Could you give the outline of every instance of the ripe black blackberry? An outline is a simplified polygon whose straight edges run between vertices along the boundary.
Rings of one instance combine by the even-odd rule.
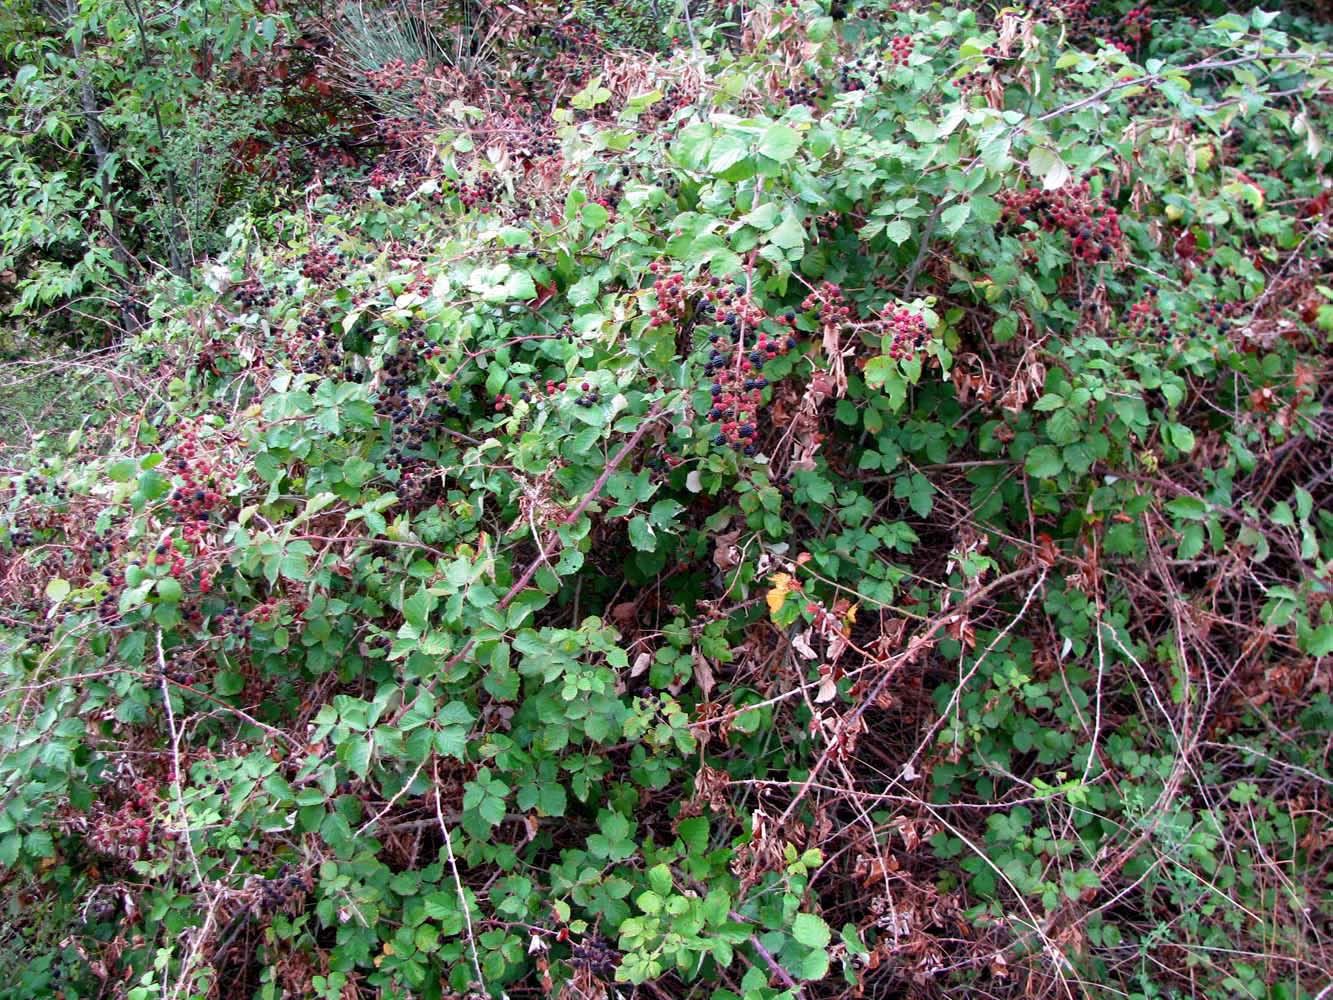
[[[609,981],[614,977],[618,963],[619,955],[606,940],[596,934],[573,946],[571,956],[571,963],[576,968],[585,970],[597,978]]]

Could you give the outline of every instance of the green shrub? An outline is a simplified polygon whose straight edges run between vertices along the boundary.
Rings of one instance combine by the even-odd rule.
[[[435,121],[435,172],[386,203],[382,187],[317,194],[281,222],[288,244],[258,244],[243,221],[198,284],[163,279],[147,327],[124,348],[123,371],[165,373],[73,434],[42,440],[1,480],[4,575],[1,863],[71,929],[29,947],[59,961],[67,996],[612,995],[610,989],[735,1000],[958,992],[1301,997],[1322,987],[1329,888],[1322,858],[1333,542],[1324,400],[1331,323],[1313,248],[1326,238],[1328,51],[1283,33],[1263,12],[1211,23],[1117,21],[1115,49],[1077,16],[867,8],[839,22],[812,7],[753,11],[741,46],[697,50],[605,69],[553,113],[557,154],[506,148],[511,121],[495,108],[449,108]],[[53,990],[46,957],[9,988],[21,997]]]

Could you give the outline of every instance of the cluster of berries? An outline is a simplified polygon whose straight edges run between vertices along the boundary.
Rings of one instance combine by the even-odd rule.
[[[385,192],[401,180],[401,172],[392,169],[388,163],[381,161],[375,166],[367,177],[367,181],[370,186]]]
[[[746,331],[757,329],[768,315],[742,287],[723,288],[719,279],[710,277],[700,310],[701,320],[711,319],[724,325],[731,332],[743,336]],[[791,312],[778,321],[784,324],[794,322],[795,316]],[[750,358],[757,364],[763,359]]]
[[[1310,199],[1303,210],[1302,216],[1307,219],[1317,219],[1329,215],[1330,209],[1333,205],[1333,188],[1325,188],[1320,194]]]
[[[97,608],[98,619],[106,625],[115,622],[119,616],[119,596],[125,584],[125,577],[122,571],[108,567],[104,572],[108,590],[99,602]]]
[[[401,204],[409,200],[422,185],[435,176],[426,165],[411,157],[406,157],[398,153],[389,153],[380,158],[366,180],[367,186],[377,190],[380,200],[387,205]],[[438,183],[431,197],[434,202],[442,201],[451,191],[448,181]]]
[[[924,346],[928,336],[925,318],[901,307],[881,317],[876,324],[881,335],[890,338],[889,356],[894,359],[904,359],[914,354]]]
[[[1002,206],[1002,224],[1022,226],[1031,219],[1042,231],[1053,232],[1063,230],[1071,236],[1071,249],[1075,258],[1090,263],[1110,261],[1123,247],[1123,235],[1120,227],[1118,213],[1101,198],[1093,198],[1089,183],[1085,181],[1075,184],[1067,184],[1055,190],[1032,188],[1021,191],[1004,191],[997,196]]]
[[[1129,46],[1138,47],[1146,43],[1152,34],[1152,14],[1151,7],[1145,4],[1144,6],[1132,8],[1122,17],[1120,27],[1123,40],[1119,40],[1114,43],[1128,54],[1130,50]]]
[[[212,624],[218,635],[224,636],[234,635],[244,641],[249,641],[252,629],[251,624],[245,615],[233,605],[229,605],[212,617]]]
[[[914,46],[914,41],[912,35],[899,35],[891,39],[888,55],[890,61],[898,66],[906,66],[912,54]]]
[[[623,182],[618,182],[604,192],[595,194],[591,199],[592,203],[600,206],[608,211],[608,221],[614,222],[616,218],[616,208],[623,193]]]
[[[448,384],[435,382],[427,389],[425,402],[420,413],[416,412],[408,391],[418,382],[422,361],[439,357],[440,347],[428,342],[420,329],[412,328],[399,334],[397,350],[384,359],[382,367],[382,409],[391,420],[393,441],[385,463],[394,468],[402,463],[408,451],[420,448],[429,434],[443,424],[445,413],[458,410],[447,398]]]
[[[313,247],[303,257],[302,274],[313,282],[323,282],[331,276],[337,265],[338,261],[336,254],[324,247]]]
[[[791,84],[782,90],[783,97],[792,105],[813,105],[825,96],[823,84],[816,79],[808,78],[805,81]]]
[[[582,382],[580,388],[582,393],[576,400],[577,405],[587,408],[595,405],[600,402],[601,396],[599,391],[587,382]]]
[[[282,598],[278,596],[270,596],[253,608],[249,613],[255,621],[261,624],[280,623],[284,603],[287,612],[294,616],[300,616],[306,609],[308,603],[298,598]]]
[[[55,526],[49,523],[43,524],[45,510],[30,506],[20,510],[9,526],[9,540],[14,548],[28,547],[34,543],[34,529]],[[29,474],[15,484],[16,494],[20,488],[30,501],[43,501],[43,506],[67,501],[69,497],[68,488],[56,482],[49,482],[39,475]]]
[[[838,85],[841,90],[849,92],[867,89],[880,89],[884,83],[883,71],[885,67],[882,61],[873,56],[843,64],[838,77]],[[890,62],[896,62],[896,57],[890,56]]]
[[[677,111],[690,105],[690,97],[671,84],[660,99],[644,111],[640,120],[645,123],[652,125],[659,125],[669,121]]]
[[[274,877],[255,877],[251,887],[253,891],[252,905],[257,914],[272,913],[301,898],[310,891],[311,885],[308,878],[290,872],[289,865],[283,865]]]
[[[1171,326],[1158,307],[1157,300],[1157,289],[1153,286],[1147,286],[1144,291],[1144,297],[1130,306],[1124,321],[1129,331],[1134,334],[1152,336],[1163,343],[1171,338]],[[1179,317],[1173,312],[1171,316],[1172,323]]]
[[[571,964],[598,979],[608,981],[613,980],[619,959],[619,955],[606,940],[597,935],[593,935],[574,945],[571,950]]]
[[[421,459],[406,459],[400,468],[400,477],[395,489],[404,508],[414,514],[433,504],[442,502],[440,467],[436,463]]]
[[[294,342],[288,346],[297,371],[313,374],[324,374],[342,366],[342,341],[333,324],[323,314],[312,314],[301,317]]]
[[[222,363],[235,360],[230,343],[218,337],[211,337],[202,347],[196,357],[195,366],[198,371],[218,375],[223,373]]]
[[[656,295],[657,304],[650,316],[649,328],[654,328],[671,323],[678,323],[684,320],[687,314],[689,301],[683,276],[679,274],[668,274],[669,266],[663,261],[655,261],[649,265],[649,272],[654,275],[661,275],[654,282],[653,289]]]
[[[166,541],[156,546],[151,562],[156,566],[170,566],[170,575],[178,580],[185,570],[185,561],[184,554]]]
[[[178,660],[174,658],[166,661],[164,665],[159,666],[159,673],[168,680],[176,684],[192,686],[199,680],[201,675],[196,664],[192,662]]]
[[[60,503],[68,501],[70,494],[67,486],[54,479],[48,479],[36,474],[29,474],[22,479],[21,483],[24,493],[30,498],[35,499],[40,498],[49,503]]]
[[[1196,318],[1196,323],[1204,328],[1203,332],[1218,336],[1228,336],[1233,330],[1233,323],[1246,306],[1243,302],[1211,302]]]
[[[988,46],[983,52],[983,61],[977,68],[966,73],[953,82],[961,93],[970,94],[979,90],[992,79],[1001,62],[1001,58],[995,46]]]
[[[197,532],[224,501],[223,484],[235,480],[237,472],[223,465],[215,465],[210,459],[200,453],[197,427],[191,426],[185,429],[168,467],[181,478],[181,484],[172,490],[168,498],[168,505],[174,514],[189,527],[193,523]]]
[[[1132,9],[1121,19],[1105,15],[1093,15],[1091,0],[1029,0],[1029,10],[1043,20],[1061,20],[1065,22],[1070,41],[1078,46],[1109,44],[1128,54],[1148,39],[1151,32],[1151,8],[1146,5]]]
[[[760,328],[770,317],[742,290],[714,288],[709,289],[699,308],[700,321],[706,330],[703,348],[708,353],[704,371],[711,380],[709,387],[711,403],[706,419],[717,427],[713,443],[717,447],[730,446],[748,456],[757,455],[759,434],[758,415],[763,405],[763,393],[771,384],[762,372],[764,364],[793,350],[799,345],[795,332],[795,312],[785,313],[767,324],[774,329]],[[747,335],[754,330],[752,341]]]
[[[852,320],[852,307],[847,303],[841,288],[833,282],[825,281],[809,293],[801,303],[801,309],[806,312],[818,311],[818,321],[821,329],[827,330],[840,328]]]
[[[679,453],[682,443],[674,438],[663,442],[656,452],[645,456],[642,461],[643,467],[654,472],[662,473],[680,466],[686,460]]]
[[[860,7],[853,16],[860,20],[870,20],[883,19],[886,12],[903,13],[914,11],[916,5],[915,0],[897,0],[885,9],[876,9],[869,7]]]
[[[556,48],[564,52],[573,52],[581,49],[598,48],[603,44],[601,36],[596,28],[574,22],[557,22],[547,26],[547,30]]]
[[[414,410],[411,404],[404,400],[397,412],[406,414],[401,418],[395,419],[393,427],[393,447],[388,455],[387,464],[392,467],[401,464],[408,456],[407,452],[419,449],[444,426],[446,418],[464,416],[464,410],[448,396],[449,382],[434,382],[427,387],[419,411]]]
[[[519,161],[527,163],[541,159],[552,158],[561,154],[560,142],[539,127],[529,125],[526,136],[508,141],[510,151]]]
[[[540,402],[561,392],[566,388],[566,383],[562,382],[558,383],[548,379],[545,383],[544,389],[528,381],[522,382],[519,399],[526,403]]]
[[[529,382],[523,382],[520,399],[525,402],[542,402],[568,390],[568,383],[564,381],[557,382],[548,378],[542,387]],[[578,386],[580,394],[576,399],[577,406],[586,407],[596,405],[601,399],[601,392],[589,382],[585,381]],[[511,398],[505,395],[505,399]]]
[[[852,306],[847,301],[843,290],[836,284],[825,281],[806,296],[802,303],[802,309],[808,312],[818,310],[818,322],[825,333],[839,331],[851,326],[863,334],[881,338],[890,342],[886,352],[894,359],[902,359],[910,356],[923,347],[928,339],[926,319],[906,308],[897,308],[882,313],[879,318],[859,323]]]
[[[87,547],[92,563],[103,563],[106,567],[103,572],[114,584],[114,577],[120,572],[111,565],[122,547],[122,541],[119,536],[94,539]]]
[[[55,631],[55,621],[40,621],[30,624],[27,628],[28,640],[35,647],[43,647],[48,643]]]
[[[265,287],[257,280],[251,280],[235,288],[234,297],[237,303],[248,310],[259,310],[271,308],[275,303],[276,297],[273,291]]]
[[[137,860],[144,856],[150,843],[152,828],[151,814],[159,798],[157,788],[150,782],[140,781],[135,783],[129,798],[114,811],[95,801],[87,842],[96,851],[104,856],[126,860]]]
[[[465,209],[469,209],[479,205],[483,213],[488,212],[499,191],[499,183],[494,174],[482,174],[473,185],[464,185],[459,188],[458,196]]]
[[[1061,18],[1073,24],[1081,24],[1091,17],[1092,0],[1030,0],[1028,7],[1031,12],[1040,16],[1044,19]]]
[[[493,403],[493,410],[497,413],[501,413],[505,410],[513,405],[513,399],[511,394],[496,394]]]

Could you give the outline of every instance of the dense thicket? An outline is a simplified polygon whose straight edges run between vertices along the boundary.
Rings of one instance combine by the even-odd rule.
[[[9,129],[0,148],[0,435],[0,993],[16,997],[650,997],[779,1000],[898,995],[1326,998],[1332,964],[1333,531],[1330,31],[1303,15],[1051,1],[985,11],[907,2],[542,7],[488,2],[302,6],[244,0],[13,0],[0,27]]]

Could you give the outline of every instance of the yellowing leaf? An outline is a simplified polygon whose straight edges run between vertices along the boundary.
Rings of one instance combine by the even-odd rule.
[[[766,594],[766,601],[771,615],[777,615],[785,602],[787,595],[794,589],[792,585],[794,579],[787,573],[777,573],[771,579],[773,586]]]

